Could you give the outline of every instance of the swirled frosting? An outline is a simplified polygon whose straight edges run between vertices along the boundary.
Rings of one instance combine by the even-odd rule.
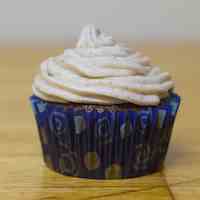
[[[131,103],[139,105],[155,105],[159,104],[160,100],[168,95],[168,91],[173,88],[173,82],[168,72],[161,72],[160,68],[152,65],[149,58],[143,55],[139,52],[132,52],[126,47],[115,42],[112,37],[97,29],[92,25],[88,25],[83,29],[75,49],[66,49],[63,54],[53,58],[49,58],[41,64],[40,72],[35,78],[33,84],[33,93],[41,98],[49,101],[62,102],[70,102],[92,104],[112,104]]]

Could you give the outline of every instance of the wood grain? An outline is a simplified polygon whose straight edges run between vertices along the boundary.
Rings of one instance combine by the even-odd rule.
[[[200,151],[200,135],[199,110],[200,94],[199,90],[200,82],[199,76],[200,72],[200,61],[199,56],[200,48],[200,44],[191,43],[167,44],[150,43],[148,44],[136,44],[136,48],[151,56],[155,63],[161,65],[164,70],[170,71],[176,81],[177,91],[182,97],[182,105],[176,123],[166,162],[163,171],[147,176],[140,178],[123,180],[103,181],[99,181],[66,177],[53,172],[45,167],[42,160],[39,140],[28,98],[31,94],[31,84],[34,73],[38,70],[38,64],[44,59],[49,56],[53,56],[63,51],[63,47],[58,48],[54,47],[8,47],[0,48],[0,89],[1,93],[0,102],[0,133],[1,137],[0,142],[0,195],[1,199],[17,199],[24,200],[55,199],[59,200],[66,199],[78,200],[101,199],[150,199],[200,199],[200,159],[199,155]],[[130,43],[131,48],[135,46]]]
[[[200,179],[196,180],[194,180],[178,184],[173,185],[171,188],[172,191],[175,195],[176,193],[176,199],[178,200],[187,199],[194,200],[198,200],[200,197]]]

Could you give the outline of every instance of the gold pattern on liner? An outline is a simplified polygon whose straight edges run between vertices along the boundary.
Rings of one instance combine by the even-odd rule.
[[[100,159],[97,153],[95,152],[88,152],[84,157],[84,161],[85,165],[88,170],[93,170],[97,169],[100,165]]]
[[[121,166],[118,164],[113,164],[107,168],[105,172],[106,179],[117,179],[122,177],[122,173]]]

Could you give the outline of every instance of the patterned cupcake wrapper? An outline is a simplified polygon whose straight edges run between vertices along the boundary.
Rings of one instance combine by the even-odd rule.
[[[180,103],[180,97],[175,94],[171,94],[161,105],[155,107],[151,106],[147,107],[131,108],[125,111],[110,111],[106,110],[102,111],[94,110],[78,109],[61,104],[47,102],[35,96],[31,96],[31,101],[38,127],[44,160],[48,167],[62,174],[76,177],[102,179],[110,179],[134,177],[145,175],[158,170],[162,165],[166,155],[176,114]]]

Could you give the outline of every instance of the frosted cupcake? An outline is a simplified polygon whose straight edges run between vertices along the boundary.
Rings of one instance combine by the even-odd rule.
[[[152,65],[148,57],[144,56],[138,52],[133,52],[129,49],[115,42],[111,37],[97,29],[92,25],[84,27],[75,49],[66,49],[63,54],[46,60],[41,64],[40,72],[35,78],[33,84],[33,95],[31,98],[32,105],[37,123],[42,147],[44,160],[48,167],[64,175],[88,178],[104,179],[125,178],[145,175],[157,171],[162,167],[167,151],[175,118],[180,102],[180,97],[173,92],[174,84],[168,72],[161,72],[160,68]]]

